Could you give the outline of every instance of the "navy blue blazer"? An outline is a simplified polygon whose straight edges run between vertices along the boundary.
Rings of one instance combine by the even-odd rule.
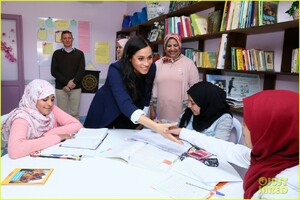
[[[156,71],[156,66],[154,62],[152,64],[149,70],[151,77],[151,83],[145,83],[145,93],[141,98],[136,101],[139,103],[134,104],[132,99],[128,93],[123,82],[123,79],[121,71],[121,64],[118,60],[118,62],[112,63],[109,68],[106,80],[104,84],[96,93],[91,103],[87,116],[85,120],[84,127],[89,128],[104,128],[112,122],[122,113],[130,119],[132,113],[138,109],[142,109],[146,106],[149,106],[152,93],[153,83]]]

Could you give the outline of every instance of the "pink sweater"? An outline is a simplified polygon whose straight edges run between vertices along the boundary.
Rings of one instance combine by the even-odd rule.
[[[56,106],[53,107],[54,119],[55,119],[54,128],[44,133],[41,137],[33,139],[26,139],[27,132],[30,127],[29,123],[24,119],[19,118],[14,121],[11,127],[9,139],[8,144],[8,154],[10,158],[14,159],[26,156],[35,151],[41,150],[49,147],[58,143],[62,140],[57,134],[71,134],[76,132],[83,127],[81,123],[78,120],[66,113]]]

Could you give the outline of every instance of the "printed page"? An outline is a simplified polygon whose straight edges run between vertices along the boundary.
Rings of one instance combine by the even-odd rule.
[[[146,144],[146,145],[139,149],[131,155],[130,155],[128,163],[137,166],[159,171],[164,172],[168,172],[166,171],[170,170],[173,165],[177,160],[179,157],[176,155],[160,149],[152,145],[148,144]]]
[[[105,151],[98,152],[97,155],[97,156],[109,158],[120,158],[126,161],[128,161],[130,156],[146,145],[144,142],[140,142],[136,141],[137,142],[126,141],[124,141],[117,146],[112,147]]]
[[[218,183],[216,182],[207,184],[190,178],[176,173],[174,173],[165,178],[157,183],[155,183],[152,187],[160,192],[165,194],[172,198],[185,198],[183,199],[192,198],[196,198],[198,199],[207,197],[214,188],[214,186]]]
[[[218,157],[219,166],[217,167],[213,167],[207,166],[200,161],[197,160],[192,158],[187,157],[183,161],[179,162],[177,162],[173,169],[177,172],[183,175],[202,182],[223,182],[238,181],[242,181],[242,179],[235,169],[226,161],[219,158]]]
[[[133,134],[129,139],[130,140],[142,141],[146,143],[150,144],[167,152],[175,154],[179,156],[183,154],[181,153],[187,152],[187,151],[191,146],[192,145],[187,142],[183,141],[183,144],[179,144],[175,142],[168,140],[158,133],[151,131],[153,130],[148,129],[144,129],[140,131]]]

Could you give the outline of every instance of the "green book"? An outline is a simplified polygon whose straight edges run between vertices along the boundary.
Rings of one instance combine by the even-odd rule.
[[[212,12],[208,14],[208,28],[207,32],[210,33],[215,33],[219,32],[221,23],[221,10],[217,10],[217,11]]]

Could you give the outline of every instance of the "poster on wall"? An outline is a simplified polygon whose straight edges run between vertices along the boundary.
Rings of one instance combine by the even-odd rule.
[[[61,32],[65,30],[69,30],[72,34],[74,39],[73,43],[73,47],[77,48],[84,52],[86,61],[91,61],[90,48],[90,22],[84,21],[80,21],[72,19],[58,19],[49,17],[47,18],[41,18],[43,17],[37,19],[37,50],[38,58],[37,62],[39,67],[39,78],[47,80],[54,83],[54,78],[51,74],[51,62],[52,56],[54,51],[63,47],[63,45],[60,40],[61,36]]]
[[[96,93],[97,89],[98,91],[99,81],[99,77],[100,71],[95,71],[87,70],[86,69],[85,74],[82,80],[82,93]]]

